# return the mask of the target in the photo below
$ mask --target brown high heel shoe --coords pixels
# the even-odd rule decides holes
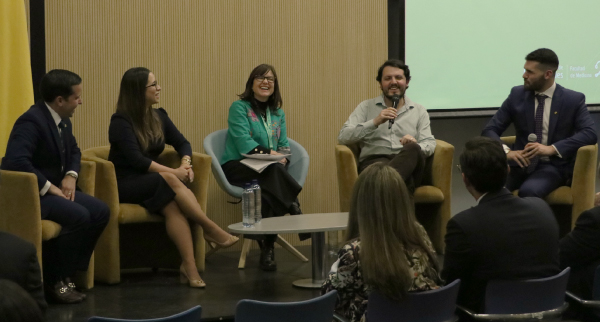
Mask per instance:
[[[226,241],[222,242],[219,242],[207,235],[205,235],[204,238],[210,245],[213,249],[217,250],[221,248],[225,248],[229,247],[233,245],[240,240],[239,239],[239,238],[235,236],[231,235],[229,237]]]
[[[189,284],[190,287],[195,288],[204,288],[206,285],[204,281],[201,278],[197,280],[193,280],[189,278],[183,266],[180,266],[180,283],[183,284]]]

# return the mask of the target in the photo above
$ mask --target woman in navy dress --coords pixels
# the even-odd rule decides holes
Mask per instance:
[[[193,287],[204,287],[205,283],[201,278],[195,264],[191,231],[188,220],[198,224],[203,228],[206,240],[222,247],[229,247],[239,239],[227,233],[208,218],[198,203],[194,195],[184,184],[195,180],[191,164],[192,149],[190,144],[174,125],[163,108],[155,109],[151,106],[159,102],[161,89],[153,73],[142,67],[129,69],[122,78],[116,113],[112,116],[109,131],[110,150],[109,159],[115,165],[120,202],[140,204],[150,212],[162,214],[165,218],[167,233],[178,249],[182,258],[180,270],[182,281]],[[164,149],[165,143],[173,146],[181,156],[181,165],[175,169],[164,166],[155,161]]]

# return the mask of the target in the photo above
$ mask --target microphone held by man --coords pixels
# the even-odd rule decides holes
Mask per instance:
[[[398,104],[400,100],[400,95],[396,95],[398,94],[392,96],[392,104],[394,105],[391,107],[397,111]],[[388,129],[392,129],[391,128],[394,123],[395,119],[390,119]]]

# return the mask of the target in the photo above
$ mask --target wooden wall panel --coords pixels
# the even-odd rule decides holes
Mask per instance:
[[[288,135],[306,148],[311,158],[310,170],[300,200],[304,213],[339,211],[334,148],[339,130],[349,115],[359,103],[380,93],[375,77],[377,68],[387,57],[387,1],[383,0],[221,0],[205,1],[177,0],[46,0],[47,69],[60,68],[72,70],[83,77],[83,105],[77,109],[74,118],[74,132],[82,149],[108,144],[107,131],[111,115],[114,111],[122,74],[130,67],[144,66],[152,70],[163,89],[159,106],[164,107],[177,126],[192,144],[195,151],[202,151],[202,139],[211,132],[227,127],[226,120],[229,106],[243,90],[250,71],[261,62],[275,65],[279,77],[288,125]],[[211,179],[208,213],[221,227],[241,220],[241,206],[228,204],[229,197]],[[299,243],[296,236],[287,236],[295,245]]]

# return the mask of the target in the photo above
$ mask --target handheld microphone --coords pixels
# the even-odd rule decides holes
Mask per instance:
[[[532,133],[528,135],[528,142],[530,143],[537,142],[537,135],[534,133]]]
[[[528,142],[531,143],[537,142],[537,135],[534,133],[532,133],[528,135]],[[528,168],[529,167],[524,167],[523,170],[524,173],[527,174],[529,173]],[[534,162],[537,163],[537,161]],[[531,163],[530,166],[532,165]]]
[[[396,94],[392,96],[392,101],[393,105],[392,107],[397,110],[397,106],[401,97],[397,94]],[[390,119],[388,129],[392,129],[391,128],[394,123],[395,119]]]

